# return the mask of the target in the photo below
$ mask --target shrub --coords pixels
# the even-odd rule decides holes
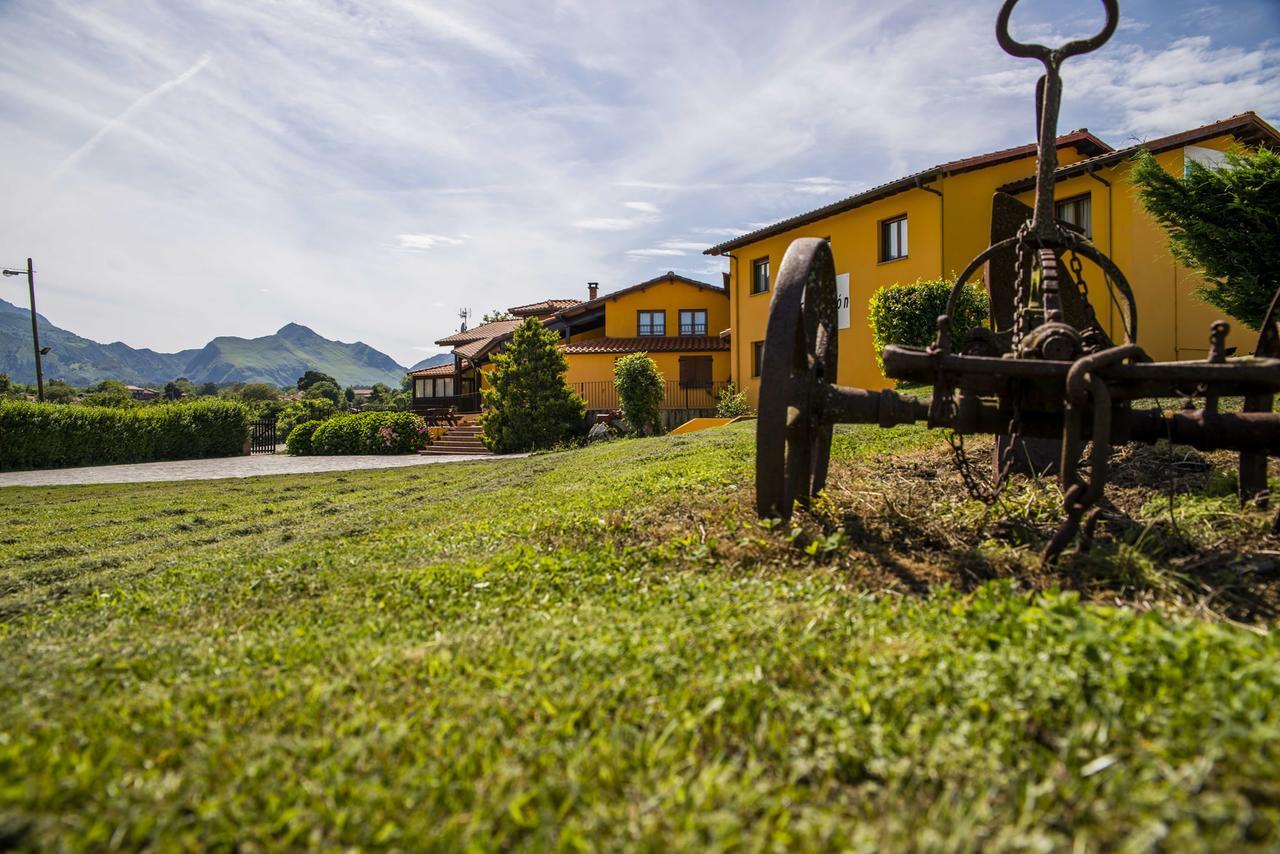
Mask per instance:
[[[302,422],[291,429],[286,435],[286,450],[289,455],[313,455],[313,435],[324,422],[317,420]]]
[[[334,416],[336,409],[332,402],[323,398],[296,401],[288,404],[277,415],[277,430],[279,435],[288,436],[297,425],[311,420],[322,421]]]
[[[882,352],[888,344],[918,347],[929,346],[936,338],[938,316],[946,313],[948,300],[953,286],[953,282],[921,280],[907,285],[899,284],[877,290],[869,300],[869,318],[877,364],[883,372]],[[958,345],[972,329],[983,324],[989,315],[989,299],[981,285],[969,284],[961,292],[952,321],[952,342]]]
[[[364,412],[356,414],[342,415],[325,421],[309,422],[294,428],[294,433],[305,427],[310,431],[301,435],[295,444],[293,431],[285,445],[289,453],[325,455],[386,454],[413,453],[425,447],[430,441],[426,423],[418,416],[404,412]]]
[[[1280,151],[1264,148],[1253,151],[1228,151],[1220,169],[1188,161],[1184,177],[1168,174],[1148,151],[1138,154],[1130,176],[1145,209],[1165,228],[1174,258],[1202,273],[1205,283],[1195,291],[1197,296],[1253,329],[1259,329],[1280,282]]]
[[[207,400],[188,403],[169,403],[127,409],[89,406],[65,406],[17,401],[0,403],[0,469],[46,468],[228,456],[242,454],[249,434],[251,412],[239,402]]]
[[[716,414],[718,418],[735,418],[751,414],[751,409],[748,403],[746,392],[737,389],[731,382],[720,390]]]
[[[490,375],[491,388],[484,391],[485,411],[481,419],[484,443],[491,450],[502,453],[550,448],[584,430],[585,402],[566,385],[563,378],[567,365],[564,355],[558,347],[559,336],[532,317],[517,327],[507,348],[493,357],[495,365]]]
[[[645,353],[634,353],[623,357],[615,363],[614,382],[623,416],[632,430],[638,433],[661,432],[660,409],[664,394],[664,379],[655,362]]]

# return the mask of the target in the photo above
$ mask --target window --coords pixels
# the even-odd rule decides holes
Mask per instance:
[[[764,345],[764,341],[757,341],[752,344],[753,359],[752,376],[757,378],[761,375],[763,359]]]
[[[679,335],[707,335],[707,310],[680,310],[679,315]]]
[[[769,287],[769,260],[768,257],[752,261],[751,294],[760,294],[768,291]]]
[[[451,376],[443,378],[415,378],[414,397],[421,399],[431,399],[454,396],[454,380]]]
[[[880,262],[884,262],[896,260],[908,256],[908,218],[904,215],[880,222]]]
[[[712,368],[713,360],[711,356],[683,356],[679,359],[680,381],[680,389],[710,389],[712,385]]]
[[[640,310],[638,314],[638,336],[665,336],[665,311],[652,311]]]
[[[1091,238],[1091,198],[1089,194],[1079,196],[1055,202],[1055,218],[1064,225]]]

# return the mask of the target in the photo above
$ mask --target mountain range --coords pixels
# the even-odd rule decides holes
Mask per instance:
[[[45,381],[59,379],[76,386],[86,386],[109,378],[137,385],[160,385],[182,376],[196,383],[264,382],[290,388],[306,370],[317,370],[332,376],[343,386],[365,386],[380,382],[397,388],[407,370],[385,354],[361,342],[348,343],[327,339],[301,324],[288,323],[274,334],[252,339],[220,335],[201,348],[169,353],[131,347],[121,342],[101,344],[53,325],[42,315],[37,315],[41,346],[52,348],[42,359]],[[0,371],[18,383],[35,382],[29,311],[0,299]],[[427,358],[413,369],[453,360],[448,353]]]

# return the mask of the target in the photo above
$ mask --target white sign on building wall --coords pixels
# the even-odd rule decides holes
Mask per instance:
[[[843,330],[851,327],[851,313],[850,274],[840,274],[836,277],[838,310],[838,328]]]

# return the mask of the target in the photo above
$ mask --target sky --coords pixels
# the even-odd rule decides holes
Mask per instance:
[[[1008,58],[994,42],[994,0],[792,0],[788,2],[508,0],[0,0],[0,265],[36,264],[39,310],[58,325],[94,339],[169,352],[202,345],[216,335],[261,336],[292,320],[343,341],[361,340],[408,365],[440,350],[432,342],[457,328],[459,308],[484,312],[549,298],[585,298],[588,280],[611,291],[670,270],[717,284],[726,262],[700,254],[708,245],[941,162],[1033,141],[1035,61]],[[1280,0],[1123,0],[1120,30],[1100,52],[1067,62],[1061,130],[1087,127],[1117,148],[1251,110],[1280,125]],[[1012,17],[1015,37],[1054,44],[1101,28],[1102,3],[1023,0]],[[0,298],[25,305],[22,279],[4,278]]]

